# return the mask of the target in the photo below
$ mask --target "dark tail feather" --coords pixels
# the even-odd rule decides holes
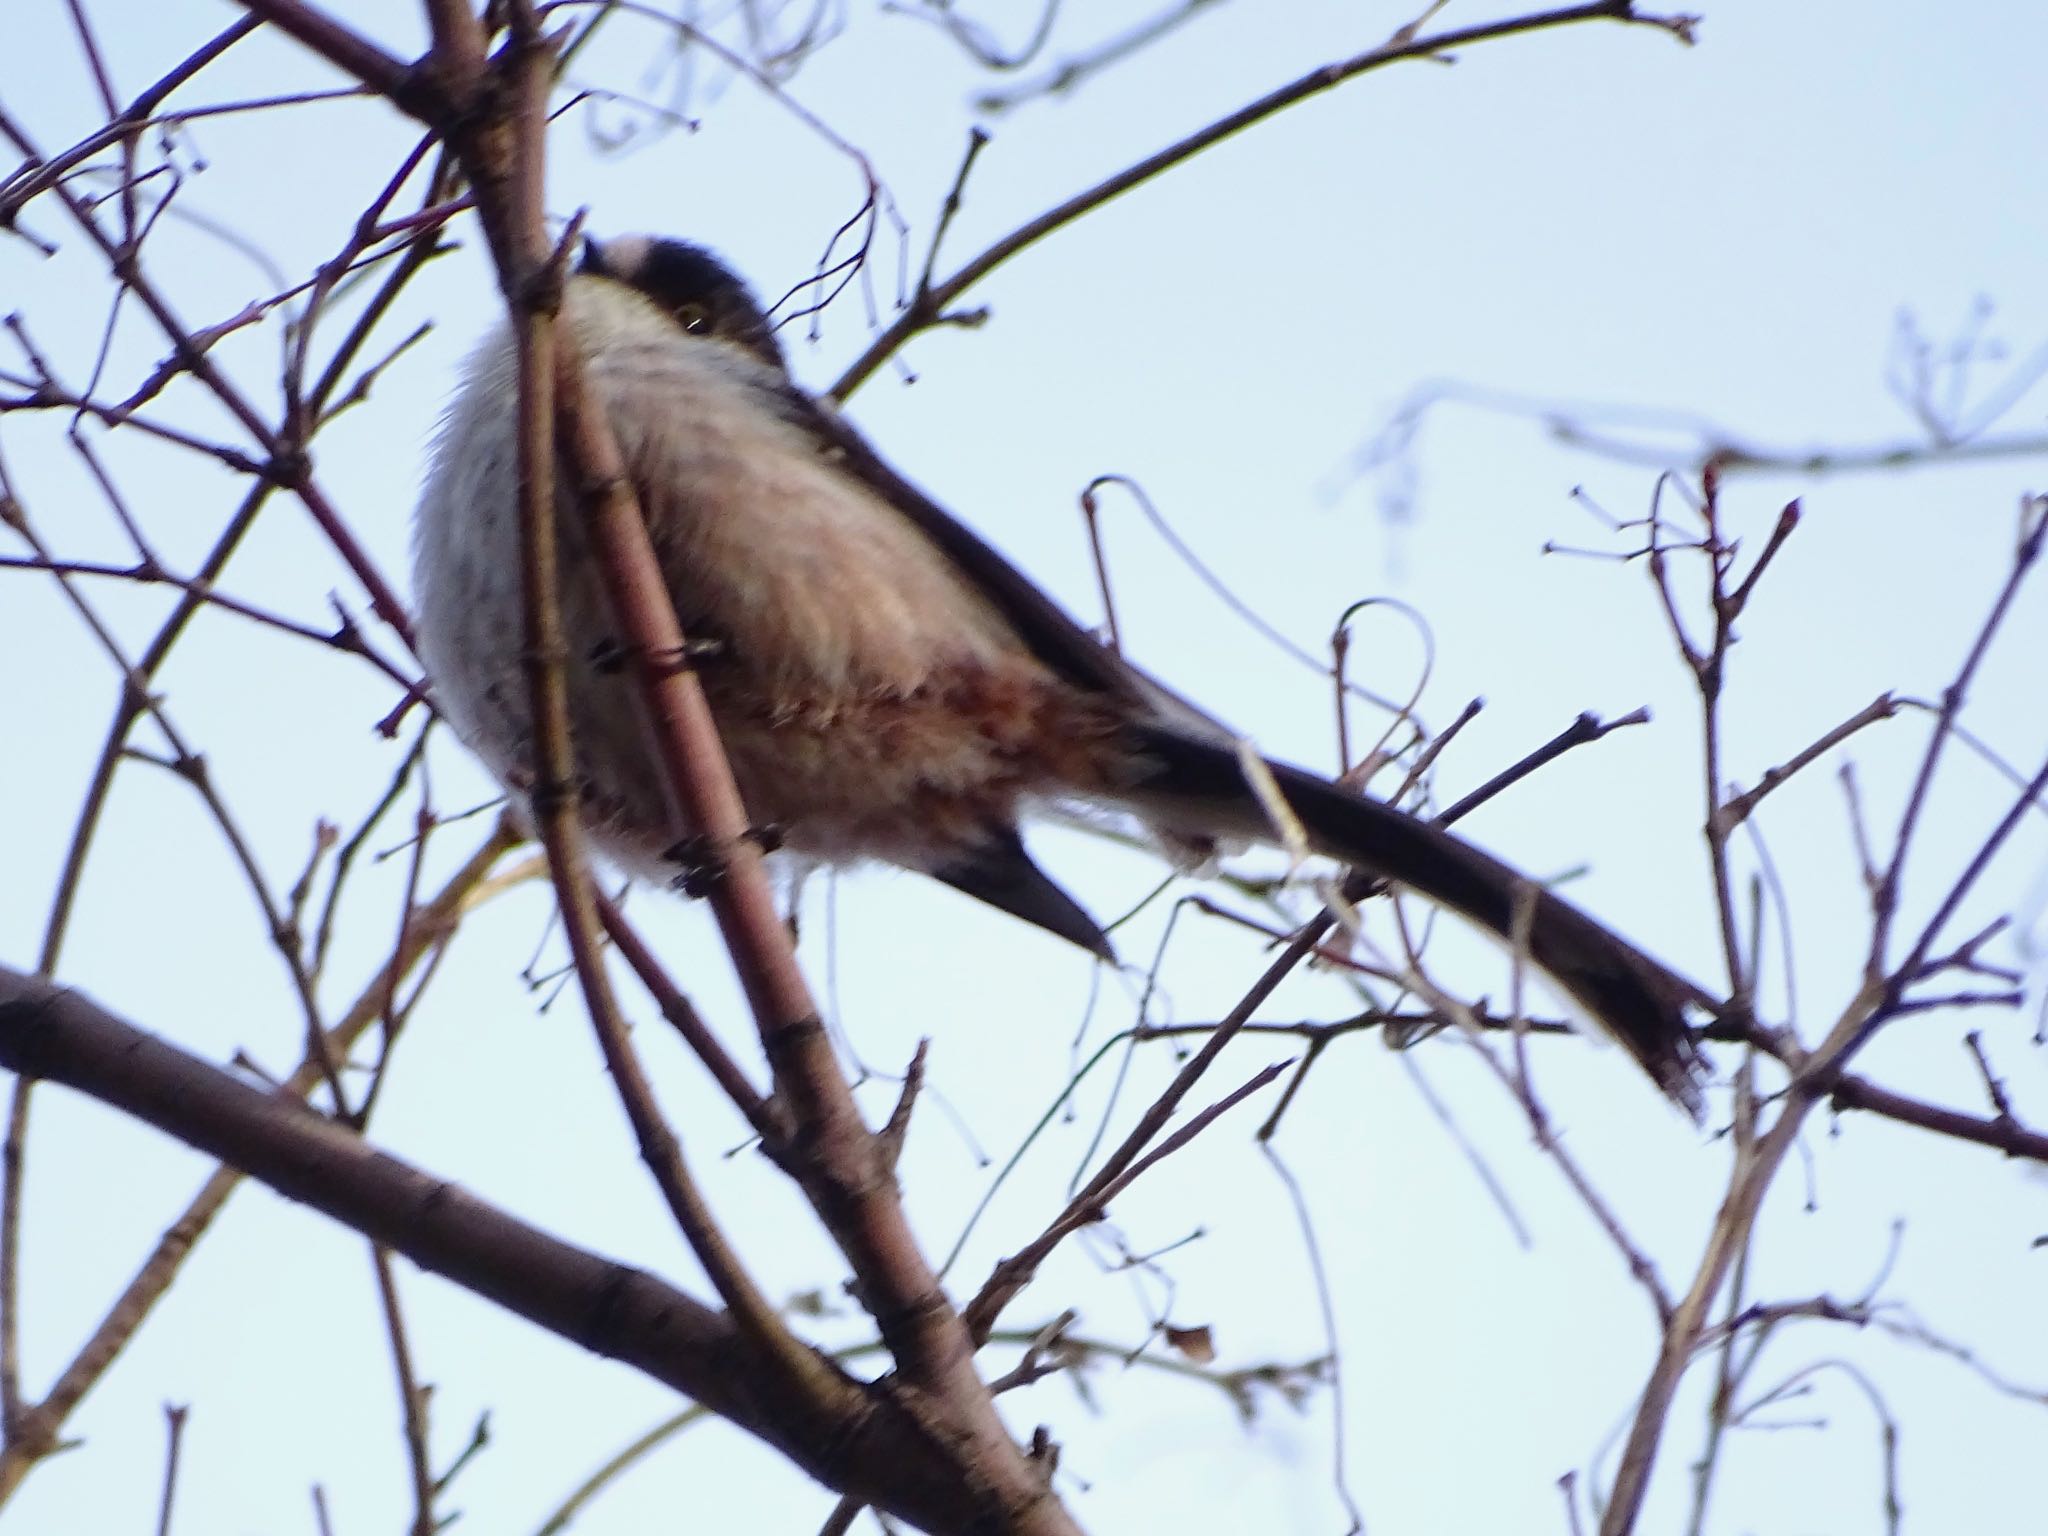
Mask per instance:
[[[1641,952],[1564,900],[1448,831],[1299,769],[1269,762],[1274,778],[1316,852],[1411,889],[1511,943],[1523,912],[1528,955],[1635,1056],[1665,1092],[1698,1120],[1703,1108],[1698,1079],[1704,1066],[1683,1012],[1688,1004],[1708,1002],[1703,991]],[[1133,788],[1133,797],[1171,826],[1270,841],[1274,838],[1273,822],[1247,784],[1233,744],[1190,737],[1168,726],[1140,726],[1137,731],[1146,775]]]
[[[1114,963],[1117,958],[1109,940],[1096,921],[1032,861],[1014,826],[989,828],[985,839],[966,857],[929,873],[952,887],[1044,929]]]

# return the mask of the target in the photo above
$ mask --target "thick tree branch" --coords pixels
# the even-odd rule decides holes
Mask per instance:
[[[69,1086],[225,1162],[480,1296],[562,1337],[676,1388],[774,1446],[826,1485],[937,1532],[989,1531],[985,1494],[969,1482],[920,1418],[885,1391],[863,1388],[820,1355],[820,1366],[846,1383],[850,1411],[800,1437],[790,1426],[804,1421],[770,1375],[752,1368],[756,1357],[724,1315],[650,1275],[570,1245],[372,1146],[291,1098],[258,1089],[116,1018],[77,993],[0,966],[0,1068]]]

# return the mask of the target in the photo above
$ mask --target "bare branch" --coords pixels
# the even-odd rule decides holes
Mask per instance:
[[[973,1526],[985,1495],[961,1483],[949,1449],[936,1445],[918,1416],[887,1393],[867,1391],[842,1376],[845,1410],[819,1418],[816,1399],[792,1402],[726,1317],[652,1277],[566,1244],[380,1151],[294,1102],[252,1087],[114,1018],[81,996],[0,966],[0,1067],[73,1087],[249,1173],[274,1188],[568,1341],[622,1362],[689,1395],[770,1444],[825,1483],[932,1529]]]
[[[1440,58],[1452,50],[1503,37],[1591,21],[1606,20],[1658,28],[1689,42],[1690,17],[1655,17],[1635,10],[1632,0],[1595,0],[1587,3],[1449,31],[1426,38],[1394,41],[1342,61],[1325,65],[1223,117],[1030,220],[962,265],[950,278],[919,292],[918,299],[878,336],[828,391],[835,399],[846,399],[913,335],[933,325],[962,294],[1020,252],[1087,213],[1269,117],[1368,72],[1406,60]]]

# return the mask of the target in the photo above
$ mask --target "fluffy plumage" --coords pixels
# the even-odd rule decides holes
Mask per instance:
[[[792,384],[768,320],[744,285],[698,246],[637,237],[591,246],[562,311],[624,456],[684,631],[717,647],[697,664],[751,819],[778,828],[793,853],[824,864],[876,859],[921,871],[1107,957],[1101,928],[1028,857],[1018,817],[1035,800],[1081,801],[1136,812],[1178,848],[1273,835],[1229,732],[1103,647],[987,545],[890,469],[839,415]],[[417,521],[416,566],[421,645],[442,711],[515,794],[530,781],[531,725],[522,670],[513,347],[502,328],[473,358],[436,447]],[[1529,955],[1630,1050],[1669,1094],[1697,1113],[1699,1060],[1683,1014],[1699,990],[1494,858],[1442,830],[1295,768],[1270,765],[1316,850],[1444,904],[1498,936],[1525,932]],[[677,835],[629,679],[592,661],[572,661],[571,718],[588,825],[606,851],[631,871],[660,878]],[[611,637],[610,622],[574,508],[562,509],[562,614],[574,657],[598,657]]]

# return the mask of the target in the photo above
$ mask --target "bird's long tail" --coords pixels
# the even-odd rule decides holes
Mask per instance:
[[[1297,768],[1268,761],[1272,777],[1315,852],[1406,888],[1449,908],[1514,947],[1518,933],[1529,960],[1549,975],[1635,1057],[1664,1091],[1697,1119],[1701,1113],[1701,1056],[1684,1015],[1688,1004],[1712,1005],[1705,993],[1553,893],[1448,831]],[[1191,736],[1170,725],[1137,726],[1142,778],[1131,788],[1132,799],[1168,827],[1270,842],[1276,838],[1273,815],[1248,782],[1234,743]]]

